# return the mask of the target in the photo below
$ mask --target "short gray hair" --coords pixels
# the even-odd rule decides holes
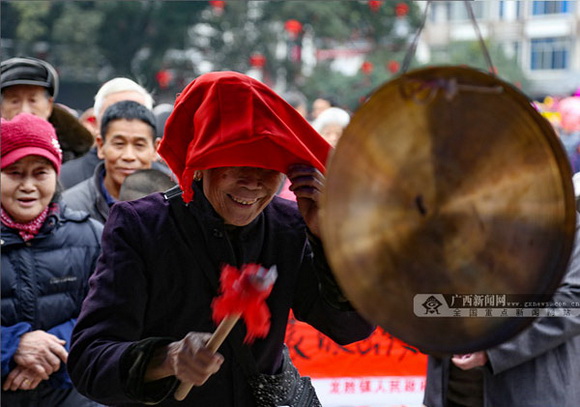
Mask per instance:
[[[319,116],[313,121],[312,125],[317,132],[321,132],[324,127],[329,124],[337,124],[344,128],[349,124],[350,120],[350,114],[343,109],[336,107],[331,107],[321,112]]]
[[[124,77],[117,77],[108,81],[101,86],[94,99],[94,114],[97,118],[102,113],[102,109],[105,98],[109,95],[115,93],[127,91],[134,91],[144,96],[145,100],[145,105],[150,111],[153,107],[153,98],[147,90],[131,79]]]

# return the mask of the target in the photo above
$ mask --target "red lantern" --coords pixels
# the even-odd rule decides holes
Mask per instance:
[[[173,79],[173,76],[171,72],[167,70],[159,70],[156,75],[156,79],[158,83],[160,89],[167,89]]]
[[[366,75],[370,75],[372,72],[374,68],[373,64],[369,61],[364,61],[361,66],[361,71]]]
[[[290,19],[285,22],[284,26],[285,30],[289,33],[291,38],[293,39],[297,37],[302,31],[302,25],[299,21],[292,19]]]
[[[387,68],[390,73],[394,74],[398,72],[400,68],[400,64],[398,61],[394,60],[390,60],[387,64]]]
[[[211,7],[215,10],[223,10],[225,7],[225,1],[221,0],[210,0],[209,3]]]
[[[223,14],[226,2],[222,0],[210,0],[209,3],[212,9],[213,14],[219,17]]]
[[[409,8],[409,6],[405,3],[398,3],[395,7],[395,13],[397,17],[404,17],[408,14]]]
[[[249,57],[249,62],[252,67],[262,68],[266,65],[266,60],[265,56],[260,53],[254,53]]]
[[[381,8],[382,4],[382,0],[369,0],[368,3],[368,5],[371,10],[371,11],[376,12]]]

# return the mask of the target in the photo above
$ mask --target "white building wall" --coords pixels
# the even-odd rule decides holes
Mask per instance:
[[[537,15],[532,14],[533,0],[518,1],[481,0],[471,2],[476,14],[477,22],[483,37],[505,45],[506,50],[519,53],[518,60],[530,83],[530,96],[569,94],[580,86],[580,1],[572,1],[573,13]],[[424,55],[430,55],[431,48],[436,47],[441,48],[453,41],[472,41],[477,40],[476,30],[467,18],[463,1],[433,1],[430,5],[430,14],[421,37],[422,45],[425,49]],[[540,38],[566,38],[570,43],[567,69],[531,69],[532,40]],[[419,6],[424,8],[427,2],[418,2]]]

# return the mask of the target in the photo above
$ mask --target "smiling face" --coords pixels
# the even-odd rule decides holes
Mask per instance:
[[[100,136],[97,137],[98,154],[99,158],[103,159],[106,171],[104,184],[108,191],[114,198],[118,198],[120,187],[127,176],[140,169],[146,169],[150,168],[156,156],[156,150],[158,142],[154,142],[154,136],[152,127],[148,124],[140,120],[135,119],[131,120],[121,119],[111,121],[104,139]]]
[[[224,220],[227,225],[244,226],[252,222],[270,202],[280,187],[283,180],[283,174],[277,171],[251,167],[221,167],[203,171],[203,192],[215,210]]]
[[[23,158],[1,170],[1,202],[2,206],[16,222],[25,223],[32,221],[47,207],[55,194],[57,182],[57,175],[55,170],[50,161],[43,157],[31,155]]]

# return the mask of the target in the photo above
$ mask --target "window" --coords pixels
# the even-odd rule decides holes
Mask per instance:
[[[450,20],[467,20],[469,17],[466,9],[467,5],[462,1],[453,1],[448,3],[450,7]],[[477,19],[483,18],[485,2],[483,1],[470,1],[468,5],[472,7],[474,15]]]
[[[564,13],[568,13],[572,11],[573,6],[571,1],[533,1],[532,10],[532,14],[535,15],[555,14]]]
[[[516,19],[520,17],[521,1],[500,0],[499,5],[499,19],[501,20]]]
[[[435,2],[431,4],[430,14],[429,18],[432,23],[441,23],[445,22],[449,20],[449,4],[447,3]]]
[[[555,70],[568,68],[568,64],[571,44],[569,38],[538,38],[531,41],[531,59],[530,68],[533,70]]]

